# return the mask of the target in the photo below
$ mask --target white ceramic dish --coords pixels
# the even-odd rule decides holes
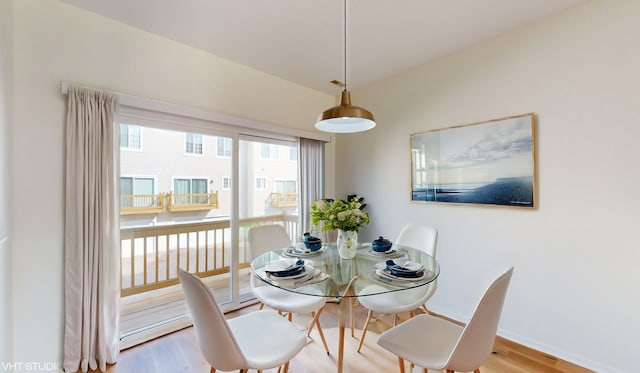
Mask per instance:
[[[424,270],[422,276],[416,277],[400,277],[392,275],[386,268],[380,269],[381,268],[376,269],[375,273],[379,278],[403,282],[413,282],[424,281],[432,276],[431,272],[427,270]]]
[[[303,257],[314,256],[322,253],[327,250],[324,244],[319,250],[313,251],[308,249],[302,244],[297,244],[299,245],[287,247],[284,251],[284,255],[292,257]]]
[[[291,270],[295,268],[297,263],[298,259],[284,259],[276,261],[267,264],[264,268],[266,272],[278,272]],[[303,260],[300,266],[305,264]]]
[[[313,267],[309,266],[310,265],[305,265],[303,271],[287,276],[279,276],[268,273],[269,278],[273,280],[284,280],[297,279],[305,276],[309,274],[309,272],[313,272]]]

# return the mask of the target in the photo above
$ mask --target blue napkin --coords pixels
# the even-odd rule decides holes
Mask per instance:
[[[386,268],[393,276],[407,278],[416,278],[420,277],[424,275],[424,267],[420,267],[419,269],[413,269],[402,266],[397,264],[392,260],[386,260]]]
[[[297,275],[303,273],[305,270],[305,264],[304,260],[300,259],[292,265],[288,267],[281,270],[275,271],[265,271],[273,276],[280,277],[287,277]]]

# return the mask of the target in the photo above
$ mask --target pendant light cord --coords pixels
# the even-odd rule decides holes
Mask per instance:
[[[347,91],[347,6],[346,4],[347,0],[344,0],[344,78],[345,80],[344,85],[345,83],[344,91]]]

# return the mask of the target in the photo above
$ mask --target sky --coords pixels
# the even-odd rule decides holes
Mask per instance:
[[[533,176],[532,133],[532,115],[518,117],[469,125],[453,127],[446,129],[432,131],[412,136],[412,149],[423,149],[427,157],[428,172],[427,179],[434,183],[488,183],[504,177]]]

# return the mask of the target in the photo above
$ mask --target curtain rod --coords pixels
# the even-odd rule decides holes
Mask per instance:
[[[331,142],[332,138],[330,134],[320,134],[271,124],[238,117],[185,106],[157,100],[110,91],[112,93],[118,95],[121,105],[130,107],[162,112],[183,116],[235,126],[277,134],[282,134],[327,142]],[[65,95],[68,94],[69,86],[74,85],[66,81],[61,81],[61,93]],[[77,85],[86,88],[94,88],[85,86]]]

